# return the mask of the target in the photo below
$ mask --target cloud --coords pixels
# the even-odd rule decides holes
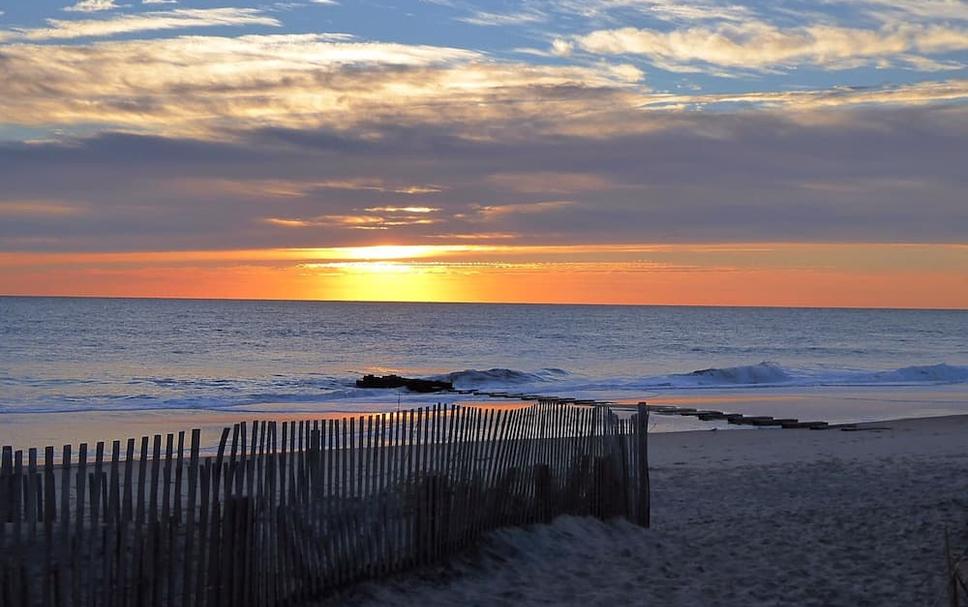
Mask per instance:
[[[84,209],[73,216],[9,214],[0,223],[0,250],[153,250],[344,246],[372,244],[375,231],[384,242],[421,244],[467,241],[472,234],[502,234],[505,243],[574,243],[820,241],[963,242],[968,225],[962,174],[968,136],[968,110],[963,106],[871,105],[793,112],[767,109],[709,112],[649,111],[640,119],[647,124],[592,137],[549,132],[520,137],[508,130],[487,138],[467,139],[463,125],[368,125],[353,132],[269,129],[211,141],[112,134],[63,142],[0,144],[0,180],[9,201],[54,201]],[[380,190],[298,186],[307,182],[369,184],[373,175],[381,175]],[[410,195],[389,191],[411,184],[435,184],[442,191]]]
[[[115,2],[115,0],[79,0],[76,4],[64,8],[63,10],[70,12],[93,12],[116,9],[120,7]]]
[[[565,66],[539,66],[495,61],[480,53],[457,48],[353,41],[343,34],[311,34],[303,35],[257,35],[234,37],[181,37],[168,39],[109,41],[83,45],[13,44],[1,48],[5,71],[5,93],[0,99],[0,111],[11,124],[97,124],[142,131],[190,134],[256,128],[354,128],[365,123],[389,121],[403,125],[418,123],[466,123],[468,128],[514,119],[530,119],[535,127],[554,123],[556,117],[608,113],[614,108],[631,107],[635,92],[627,82],[642,75],[638,70],[605,64],[587,67]]]
[[[878,20],[893,22],[900,20],[955,20],[968,21],[968,4],[958,0],[866,0],[860,3],[860,7],[868,16]],[[838,4],[857,5],[856,0],[839,0]]]
[[[571,172],[503,172],[490,175],[486,178],[487,183],[515,192],[536,194],[547,193],[568,193],[588,191],[603,191],[611,188],[613,184],[600,175],[587,173]]]
[[[628,22],[631,15],[640,18],[644,16],[669,22],[716,21],[741,22],[753,18],[756,13],[751,7],[735,3],[698,0],[551,0],[545,4],[551,10],[570,15],[575,15],[597,23],[615,23]]]
[[[925,57],[914,55],[902,55],[898,56],[898,62],[905,65],[911,69],[923,72],[952,71],[965,69],[968,65],[959,61],[940,61]]]
[[[429,207],[410,206],[406,207],[397,207],[390,206],[386,207],[372,207],[365,209],[368,212],[378,212],[403,213],[418,214],[433,213],[439,211],[439,208]]]
[[[306,198],[324,190],[341,190],[366,193],[373,192],[413,196],[438,193],[443,191],[443,186],[428,184],[387,183],[384,179],[369,177],[351,178],[353,179],[299,180],[275,179],[250,179],[240,180],[193,178],[177,178],[166,181],[159,186],[172,191],[185,193],[230,194],[241,197],[266,199],[281,198]]]
[[[51,216],[56,217],[80,214],[83,210],[77,205],[66,202],[43,200],[0,200],[0,217],[38,217]]]
[[[558,45],[571,43],[589,53],[612,55],[640,55],[671,70],[689,71],[698,65],[758,70],[801,65],[817,65],[833,69],[855,67],[879,58],[889,58],[908,53],[942,53],[968,49],[968,29],[944,25],[896,25],[873,29],[854,28],[820,24],[791,28],[782,28],[760,21],[751,21],[743,23],[693,27],[664,31],[628,27],[590,32]]]
[[[655,109],[682,109],[692,107],[705,107],[709,108],[737,106],[768,108],[787,108],[792,111],[791,118],[796,120],[802,118],[811,119],[816,114],[802,114],[823,109],[881,105],[912,106],[935,104],[950,102],[958,103],[968,99],[968,80],[926,81],[914,84],[877,87],[836,87],[827,89],[782,91],[756,91],[744,93],[694,94],[679,95],[675,94],[655,94],[641,107]],[[836,115],[828,115],[830,119],[836,119]]]
[[[542,214],[548,213],[575,206],[577,202],[568,200],[557,200],[553,201],[546,201],[501,205],[485,206],[481,206],[475,209],[475,213],[484,221],[491,221],[511,215],[518,215],[523,214],[527,215]]]
[[[475,11],[472,15],[458,18],[458,20],[469,24],[483,26],[497,26],[502,27],[533,23],[545,22],[549,18],[544,12],[533,10],[510,13],[500,13],[481,11]]]
[[[276,129],[284,138],[300,140],[299,130],[360,133],[370,130],[370,139],[389,136],[393,127],[458,130],[471,141],[508,137],[521,139],[548,133],[601,137],[666,128],[678,119],[648,117],[648,110],[727,109],[739,104],[749,107],[787,108],[792,112],[837,106],[955,102],[968,98],[968,81],[944,80],[895,87],[746,92],[737,94],[672,94],[651,91],[641,83],[642,73],[636,66],[598,62],[585,65],[539,65],[495,60],[481,53],[450,47],[357,41],[344,34],[302,34],[298,35],[186,36],[163,39],[102,41],[84,44],[8,44],[0,48],[5,77],[0,113],[8,125],[45,128],[83,124],[90,130],[123,130],[200,138],[238,138],[248,131]],[[354,138],[347,145],[366,145],[367,138]]]
[[[567,57],[574,51],[574,45],[572,42],[559,38],[557,38],[552,41],[551,52],[554,56]]]
[[[410,226],[418,226],[436,224],[439,220],[418,214],[397,213],[390,216],[367,214],[333,215],[324,215],[308,218],[285,218],[269,217],[264,220],[267,224],[288,228],[309,228],[313,227],[344,228],[359,230],[387,230],[391,228]]]
[[[0,32],[0,39],[47,40],[71,39],[90,37],[106,37],[140,32],[166,30],[224,26],[247,26],[258,25],[278,27],[282,25],[277,19],[264,15],[259,9],[237,8],[214,8],[212,9],[179,9],[131,14],[124,14],[102,19],[68,20],[46,19],[47,27],[11,30],[6,32]]]

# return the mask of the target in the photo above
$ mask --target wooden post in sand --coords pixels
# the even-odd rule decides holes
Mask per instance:
[[[945,559],[947,571],[947,587],[949,607],[959,607],[959,596],[957,564],[951,555],[948,531],[946,527],[944,534],[944,543]]]
[[[637,490],[638,501],[636,511],[636,523],[646,528],[650,527],[650,484],[648,462],[648,409],[645,402],[640,402],[637,407],[636,424],[636,435],[637,457],[636,476],[638,485]]]

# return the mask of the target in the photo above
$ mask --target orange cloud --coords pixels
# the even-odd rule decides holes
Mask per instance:
[[[42,200],[30,200],[4,201],[0,200],[0,216],[55,216],[74,215],[83,212],[83,209],[76,204]]]

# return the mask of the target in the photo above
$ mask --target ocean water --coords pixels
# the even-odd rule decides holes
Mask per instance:
[[[4,414],[184,410],[221,411],[272,402],[281,410],[338,404],[345,411],[381,403],[438,401],[441,397],[358,389],[352,383],[364,373],[394,373],[423,377],[448,377],[459,387],[521,390],[599,398],[650,398],[732,391],[761,394],[798,389],[818,391],[848,388],[855,392],[968,385],[968,311],[432,304],[34,298],[4,297],[0,299],[0,425]]]

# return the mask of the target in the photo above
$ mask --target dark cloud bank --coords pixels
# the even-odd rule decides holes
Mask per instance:
[[[867,108],[794,115],[757,111],[738,113],[643,113],[629,135],[567,136],[509,124],[477,137],[447,126],[402,127],[373,124],[345,132],[277,129],[226,133],[221,142],[114,133],[58,142],[7,143],[0,146],[0,249],[10,251],[158,250],[326,246],[396,242],[441,242],[455,234],[515,234],[510,242],[553,243],[784,241],[964,242],[968,233],[966,108],[958,106]],[[415,207],[435,209],[422,215],[365,209]],[[368,224],[359,218],[379,217],[393,225]],[[289,225],[267,222],[270,217],[290,221]]]

